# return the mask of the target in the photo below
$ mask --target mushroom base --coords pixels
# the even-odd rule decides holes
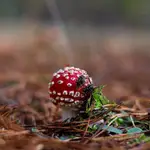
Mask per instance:
[[[63,121],[67,119],[72,119],[70,118],[76,117],[79,112],[80,111],[76,108],[64,107],[62,109],[62,119]]]

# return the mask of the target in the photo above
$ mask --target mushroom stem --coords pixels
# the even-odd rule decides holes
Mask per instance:
[[[78,109],[66,107],[63,107],[62,110],[62,121],[67,120],[65,119],[70,119],[77,116],[78,112],[79,112]]]

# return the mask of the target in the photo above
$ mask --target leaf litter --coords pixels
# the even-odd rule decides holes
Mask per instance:
[[[132,69],[124,68],[122,64],[117,61],[112,62],[112,50],[108,52],[99,54],[103,59],[97,59],[97,60],[95,65],[92,61],[87,62],[86,60],[92,60],[90,50],[86,48],[88,57],[83,58],[75,55],[75,59],[79,62],[86,61],[84,68],[95,67],[91,73],[99,79],[99,76],[103,71],[105,75],[105,70],[100,70],[105,66],[104,56],[107,55],[107,66],[112,66],[107,69],[111,72],[116,69],[118,73],[110,73],[104,77],[103,82],[107,81],[107,87],[103,86],[97,87],[88,101],[86,107],[81,111],[79,115],[63,122],[60,121],[61,114],[61,110],[55,106],[49,101],[47,91],[47,84],[49,80],[50,72],[55,68],[54,66],[58,67],[65,63],[66,59],[63,55],[63,53],[59,53],[59,60],[53,62],[53,58],[58,57],[53,51],[49,51],[50,55],[46,55],[46,64],[38,63],[33,55],[39,55],[41,60],[41,53],[43,52],[43,48],[38,50],[37,47],[33,46],[34,54],[32,49],[28,54],[22,51],[9,52],[9,55],[17,54],[21,60],[15,64],[15,71],[11,70],[6,76],[7,69],[12,67],[10,59],[3,59],[3,74],[0,74],[0,133],[0,149],[13,150],[71,150],[69,149],[76,150],[95,150],[100,149],[111,150],[115,149],[122,150],[130,149],[135,150],[143,149],[145,150],[149,149],[150,134],[149,130],[150,127],[149,92],[146,85],[150,83],[145,79],[149,79],[148,68],[144,67],[141,68],[142,60],[146,60],[143,66],[147,66],[149,60],[149,56],[142,53],[137,54],[137,51],[131,55],[126,55],[118,57],[117,59],[123,61],[128,66],[132,66],[138,69]],[[115,92],[117,92],[119,96],[115,102],[105,97],[111,94],[116,98]],[[106,94],[104,95],[101,90],[107,88]],[[101,64],[101,67],[97,69],[96,64]],[[46,74],[45,76],[40,76],[39,72]],[[109,81],[110,75],[114,82]],[[111,86],[114,86],[113,90],[110,90]],[[20,70],[25,72],[19,74]],[[126,85],[128,80],[130,86]],[[20,58],[23,52],[24,57]],[[0,58],[5,58],[2,54]],[[81,49],[79,45],[76,48]],[[142,74],[138,75],[140,71]],[[133,61],[130,61],[131,57]],[[28,68],[31,64],[33,65]]]
[[[47,97],[47,93],[42,91],[43,86],[38,86],[34,83],[26,83],[10,81],[4,84],[1,90],[3,94],[0,98],[4,101],[1,106],[0,107],[0,149],[7,149],[14,150],[19,149],[28,150],[26,149],[47,150],[67,150],[74,149],[81,150],[88,149],[92,150],[99,149],[117,149],[121,150],[128,149],[139,149],[139,147],[146,147],[146,146],[150,140],[150,130],[149,119],[150,117],[149,110],[142,107],[140,103],[140,99],[136,99],[134,107],[130,107],[120,104],[108,99],[103,93],[102,91],[105,86],[100,86],[95,88],[91,96],[87,102],[86,107],[82,108],[81,112],[74,118],[69,119],[62,122],[60,119],[61,114],[61,110],[57,108],[49,101]],[[12,103],[5,102],[5,101],[8,98],[12,99]]]

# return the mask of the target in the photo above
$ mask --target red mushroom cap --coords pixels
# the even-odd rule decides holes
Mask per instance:
[[[57,71],[57,72],[53,74],[53,77],[50,83],[48,88],[49,90],[49,94],[51,99],[54,104],[59,104],[65,106],[73,106],[82,104],[83,102],[89,98],[89,94],[83,93],[83,89],[89,85],[91,85],[93,82],[91,76],[90,78],[86,71],[78,68],[70,67],[66,67],[63,69],[61,69]],[[84,82],[78,89],[77,85],[77,82],[79,78],[79,77],[83,76],[84,78]]]

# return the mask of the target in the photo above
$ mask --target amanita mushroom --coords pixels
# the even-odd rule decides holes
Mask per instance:
[[[61,107],[62,111],[62,120],[66,120],[64,119],[75,117],[79,111],[79,109],[84,102],[90,97],[90,94],[87,92],[82,92],[86,89],[84,88],[91,86],[93,83],[91,76],[90,78],[86,71],[78,68],[72,67],[65,67],[64,69],[59,69],[55,74],[54,72],[52,80],[49,82],[49,86],[48,87],[50,99],[55,105],[59,105]]]

